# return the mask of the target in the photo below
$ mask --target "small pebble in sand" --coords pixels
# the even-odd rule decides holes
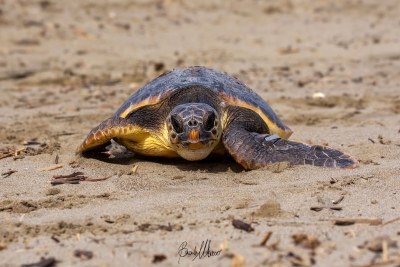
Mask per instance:
[[[325,94],[321,92],[317,92],[313,94],[312,98],[315,99],[321,99],[325,98]]]

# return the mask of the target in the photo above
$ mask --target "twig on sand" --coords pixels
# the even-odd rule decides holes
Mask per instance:
[[[53,236],[51,236],[51,238],[54,242],[59,243],[60,243],[60,241],[57,237]]]
[[[40,71],[40,69],[27,69],[23,70],[15,71],[1,72],[0,75],[0,80],[15,79],[22,79],[30,76]]]
[[[341,202],[344,198],[344,196],[339,197],[338,199],[334,200],[332,200],[332,204],[337,204]]]
[[[79,181],[81,180],[77,179],[74,178],[70,180],[66,179],[55,179],[50,181],[46,181],[46,183],[53,185],[64,184],[79,184]]]
[[[101,178],[87,178],[83,180],[86,181],[94,182],[106,180],[112,177],[112,176],[113,175]]]
[[[39,262],[31,264],[24,264],[20,266],[22,267],[48,267],[55,266],[58,261],[54,258],[52,257],[47,259],[43,258],[39,261]]]
[[[79,184],[80,181],[86,181],[93,182],[102,181],[108,179],[112,177],[112,175],[110,176],[99,178],[90,178],[86,176],[85,176],[83,172],[74,172],[74,173],[67,175],[53,175],[53,180],[49,181],[47,181],[47,183],[52,185],[67,184]]]
[[[0,159],[1,159],[12,156],[14,153],[10,153],[6,154],[0,155]]]
[[[387,241],[383,241],[382,244],[382,260],[383,262],[387,262],[388,260],[388,243]]]
[[[19,149],[18,149],[14,151],[14,155],[17,156],[17,154],[25,150],[27,148],[24,147]]]
[[[74,173],[67,175],[53,175],[53,180],[49,181],[46,182],[49,184],[55,185],[62,184],[78,184],[78,183],[86,178],[86,176],[84,176],[82,172],[74,172]]]
[[[254,219],[254,217],[255,213],[253,212],[252,212],[250,217],[249,224],[250,225],[251,225]]]
[[[309,208],[311,209],[309,210],[313,210],[318,212],[325,208],[325,209],[338,210],[342,210],[342,207],[336,206],[314,206]]]
[[[136,165],[134,166],[133,167],[131,171],[133,175],[134,174],[137,173],[138,165]]]
[[[260,243],[260,246],[265,246],[265,245],[270,238],[272,234],[271,230],[270,232],[267,233]]]
[[[6,178],[10,176],[12,174],[19,171],[16,170],[12,170],[5,172],[0,175],[4,176],[4,178]]]
[[[56,165],[40,169],[37,171],[49,171],[54,170],[60,168],[61,168],[65,165],[61,164],[60,165]]]
[[[386,222],[380,226],[384,226],[389,224],[400,220],[400,217],[393,219],[387,222]]]
[[[5,150],[2,151],[3,155],[0,155],[0,159],[6,158],[14,155],[15,156],[19,155],[17,154],[25,150],[25,148],[21,148],[16,150],[12,150],[9,148],[7,148],[7,152],[9,153],[5,153],[4,154]]]
[[[22,145],[27,145],[25,146],[30,145],[41,145],[41,143],[36,141],[24,141],[23,140]]]
[[[351,265],[351,267],[378,267],[387,265],[391,264],[400,263],[400,259],[393,259],[395,260],[390,260],[382,262],[378,262],[365,265]]]
[[[84,173],[82,172],[74,172],[74,173],[67,175],[53,175],[53,178],[57,179],[62,178],[72,178],[82,176],[82,178],[84,177]]]
[[[334,225],[344,226],[348,225],[357,224],[379,225],[383,224],[382,223],[382,219],[380,218],[340,218],[338,219],[334,219],[333,221]]]

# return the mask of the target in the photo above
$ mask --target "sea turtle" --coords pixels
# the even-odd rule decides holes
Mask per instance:
[[[201,160],[211,155],[222,155],[227,152],[240,164],[246,169],[255,169],[269,165],[276,162],[288,162],[293,165],[310,165],[337,168],[353,168],[359,163],[353,157],[334,149],[318,145],[312,146],[297,142],[287,140],[293,132],[278,117],[266,102],[257,94],[238,80],[226,73],[204,67],[195,66],[175,70],[162,75],[147,84],[132,95],[116,112],[112,117],[107,119],[92,130],[76,151],[80,153],[99,148],[103,148],[110,143],[111,138],[129,150],[142,155],[173,158],[180,157],[190,161]]]

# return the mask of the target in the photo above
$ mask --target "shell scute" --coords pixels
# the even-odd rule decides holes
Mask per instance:
[[[103,137],[103,135],[101,131],[97,131],[94,136],[95,140],[101,140]]]

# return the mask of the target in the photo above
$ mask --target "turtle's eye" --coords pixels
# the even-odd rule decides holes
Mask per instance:
[[[171,122],[174,129],[177,133],[182,133],[183,131],[183,123],[179,116],[177,115],[172,115],[171,118]]]
[[[207,131],[209,131],[214,127],[215,123],[215,118],[216,118],[214,113],[212,113],[208,115],[208,118],[207,115],[205,116],[204,129]]]

